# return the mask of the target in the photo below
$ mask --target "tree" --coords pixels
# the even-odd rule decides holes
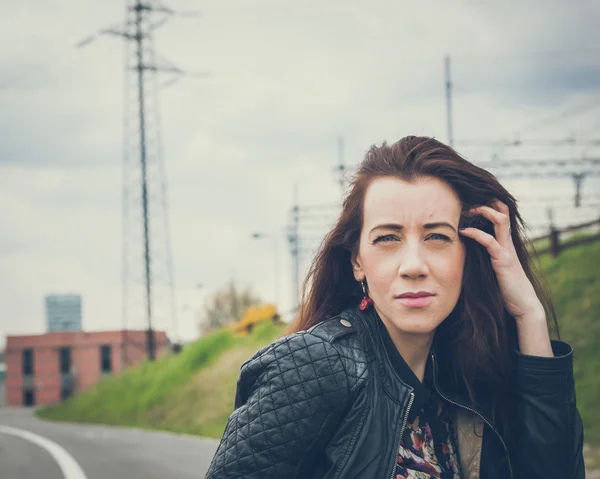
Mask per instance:
[[[232,280],[225,288],[216,292],[211,298],[205,307],[204,316],[200,321],[199,327],[201,335],[235,323],[239,321],[246,310],[249,306],[259,304],[261,300],[252,293],[249,287],[241,292]]]

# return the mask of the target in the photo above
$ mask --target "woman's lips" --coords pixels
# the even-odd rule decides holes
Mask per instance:
[[[428,296],[416,297],[408,297],[396,298],[400,303],[407,307],[411,308],[415,308],[424,307],[431,303],[434,297],[432,294]]]

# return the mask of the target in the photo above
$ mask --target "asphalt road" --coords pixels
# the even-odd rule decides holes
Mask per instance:
[[[0,408],[0,479],[129,479],[200,479],[204,477],[218,443],[213,440],[167,433],[106,426],[81,425],[49,422],[37,419],[31,410]]]
[[[31,410],[0,408],[0,479],[191,479],[203,479],[218,444],[213,440],[167,433],[106,426],[68,424],[43,421],[36,418]],[[600,471],[587,471],[587,479],[600,479]]]

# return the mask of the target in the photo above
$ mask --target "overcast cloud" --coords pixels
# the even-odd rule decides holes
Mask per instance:
[[[340,189],[333,169],[337,160],[337,136],[344,135],[346,164],[355,166],[370,145],[416,133],[447,140],[443,58],[448,52],[452,57],[454,128],[457,149],[474,161],[488,161],[493,153],[503,152],[507,158],[567,158],[599,155],[590,145],[515,148],[471,147],[459,140],[495,140],[515,138],[562,139],[572,135],[580,139],[597,139],[600,120],[599,3],[590,1],[454,2],[430,1],[419,2],[339,0],[286,3],[265,0],[216,2],[173,0],[167,4],[178,11],[202,10],[201,18],[175,18],[156,33],[157,53],[185,70],[211,73],[207,78],[186,77],[159,93],[168,186],[180,335],[189,340],[196,335],[195,314],[202,298],[201,283],[207,292],[231,279],[250,286],[266,300],[274,299],[273,243],[249,238],[253,231],[275,234],[279,261],[278,277],[283,310],[291,307],[291,265],[284,231],[293,201],[293,184],[297,182],[300,205],[333,204],[340,200]],[[38,1],[1,3],[0,52],[0,346],[4,335],[44,332],[43,295],[75,291],[83,295],[84,327],[90,330],[113,329],[121,326],[121,211],[125,48],[121,39],[105,36],[78,50],[75,44],[95,31],[123,22],[126,2]],[[570,202],[573,192],[572,180],[506,180],[505,185],[518,196],[558,196]],[[559,221],[577,222],[598,214],[598,206],[577,210],[557,209]],[[547,222],[543,203],[524,203],[524,215],[533,226]],[[330,215],[321,221],[306,219],[302,235],[318,240]],[[597,177],[584,182],[584,197],[595,195],[599,183]],[[155,326],[173,333],[171,323],[160,317]],[[128,326],[143,327],[141,320]]]

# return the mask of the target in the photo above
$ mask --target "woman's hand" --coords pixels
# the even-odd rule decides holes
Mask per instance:
[[[518,321],[530,317],[544,315],[544,308],[536,294],[532,284],[527,277],[517,255],[512,238],[509,211],[506,205],[497,200],[492,207],[482,206],[471,209],[468,214],[474,215],[478,214],[486,218],[494,224],[495,237],[477,228],[469,228],[461,229],[460,233],[476,241],[484,246],[490,254],[492,266],[496,274],[507,311]]]
[[[492,207],[482,206],[471,209],[469,214],[479,214],[492,222],[494,226],[495,237],[477,228],[463,228],[460,233],[482,244],[490,254],[492,266],[495,272],[507,311],[515,318],[518,330],[519,350],[525,355],[553,357],[544,308],[524,270],[516,253],[511,234],[510,216],[508,207],[497,199]]]

